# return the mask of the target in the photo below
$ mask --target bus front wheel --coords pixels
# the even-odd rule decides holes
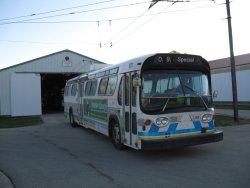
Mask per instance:
[[[118,122],[114,122],[111,127],[111,136],[112,142],[115,147],[116,148],[120,150],[124,149],[124,146],[122,142],[121,135],[121,130]]]

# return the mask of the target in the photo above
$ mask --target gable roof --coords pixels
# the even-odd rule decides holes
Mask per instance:
[[[232,66],[231,65],[230,57],[226,58],[225,58],[209,61],[209,63],[211,70],[216,69],[224,68],[228,68]],[[250,53],[248,54],[246,54],[235,56],[235,65],[238,66],[246,65],[250,65]]]
[[[30,63],[37,60],[45,58],[59,54],[65,52],[69,52],[82,57],[85,58],[95,61],[97,63],[101,64],[105,64],[105,63],[94,59],[84,55],[78,53],[67,49],[60,51],[50,54],[43,56],[30,60],[26,61],[22,63],[21,63],[11,66],[1,69],[0,68],[0,72],[5,70],[8,69],[22,65]]]

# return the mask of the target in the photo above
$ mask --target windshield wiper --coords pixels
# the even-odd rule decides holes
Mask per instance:
[[[206,103],[200,94],[197,92],[191,87],[183,83],[182,84],[183,86],[189,89],[193,92],[193,94],[197,95],[200,99],[201,98],[202,101],[207,111],[208,107]]]
[[[165,111],[165,110],[170,99],[171,98],[168,98],[162,110],[162,112]]]

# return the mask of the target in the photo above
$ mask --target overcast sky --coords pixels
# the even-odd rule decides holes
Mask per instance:
[[[182,2],[174,3],[165,1],[158,3],[148,10],[151,1],[143,0],[72,0],[68,1],[64,0],[0,0],[0,48],[1,56],[0,69],[14,65],[62,50],[68,49],[110,64],[114,64],[144,54],[160,52],[169,52],[173,50],[183,53],[187,53],[200,55],[209,60],[224,58],[230,55],[229,49],[227,19],[225,0],[188,0],[191,2]],[[250,53],[249,47],[250,41],[250,28],[249,23],[250,13],[249,9],[250,5],[250,0],[231,0],[231,9],[235,55]]]

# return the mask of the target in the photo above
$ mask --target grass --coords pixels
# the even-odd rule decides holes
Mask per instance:
[[[234,109],[233,104],[216,104],[214,105],[215,109],[233,109],[233,107]],[[238,109],[241,110],[250,110],[250,105],[238,105]]]
[[[18,117],[12,117],[0,116],[0,128],[12,128],[29,126],[34,125],[42,124],[43,122],[40,116],[36,116]],[[234,122],[234,118],[232,117],[221,115],[216,115],[215,119],[216,125],[217,126],[230,126],[235,125],[250,124],[250,119],[239,119],[239,122]]]
[[[240,122],[234,122],[234,118],[229,116],[221,115],[217,115],[216,114],[215,119],[216,126],[226,126],[237,125],[250,124],[250,119],[244,119],[240,118],[239,121]]]
[[[34,116],[16,117],[0,116],[0,128],[14,128],[27,126],[34,125],[42,124],[43,122],[40,116]]]

